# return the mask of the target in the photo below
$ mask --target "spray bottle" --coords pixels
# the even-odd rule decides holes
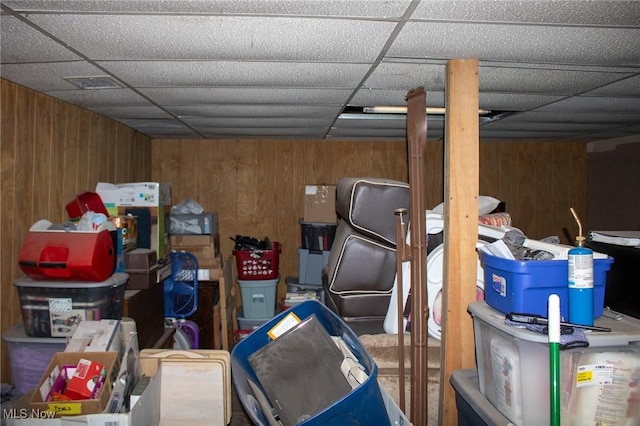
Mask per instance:
[[[569,322],[579,324],[592,326],[594,321],[593,270],[593,251],[583,246],[585,239],[582,233],[582,226],[573,208],[569,209],[578,223],[579,233],[576,239],[576,247],[572,248],[568,253],[568,300]]]

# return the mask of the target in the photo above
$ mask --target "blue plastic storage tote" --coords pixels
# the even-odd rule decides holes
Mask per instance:
[[[547,303],[549,295],[556,294],[560,297],[561,316],[566,320],[568,319],[568,260],[530,260],[526,261],[512,260],[495,256],[480,252],[480,258],[484,268],[484,284],[485,300],[489,306],[505,314],[515,312],[541,315],[547,318]],[[594,259],[593,263],[594,295],[594,318],[600,317],[603,313],[606,276],[613,262],[613,258],[609,257],[602,259]]]
[[[341,337],[365,369],[368,376],[365,382],[325,409],[299,424],[307,426],[314,425],[333,425],[337,426],[350,425],[376,426],[389,425],[389,417],[382,394],[377,381],[378,367],[369,353],[346,323],[324,305],[314,300],[309,300],[281,313],[239,342],[233,349],[231,355],[231,363],[234,386],[246,413],[256,425],[265,426],[270,425],[257,400],[261,397],[253,392],[249,384],[249,380],[259,385],[259,381],[249,361],[249,357],[271,341],[267,333],[291,312],[302,320],[314,315],[330,335]],[[308,383],[306,390],[313,393],[312,383]],[[294,365],[291,374],[295,374]]]

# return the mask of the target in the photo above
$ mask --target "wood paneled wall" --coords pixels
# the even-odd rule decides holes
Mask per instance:
[[[1,79],[0,83],[1,105],[1,130],[0,139],[1,161],[0,236],[0,257],[1,331],[22,321],[19,300],[12,281],[22,275],[18,265],[18,257],[24,235],[37,220],[46,219],[57,224],[67,219],[65,205],[81,192],[94,190],[98,181],[145,181],[150,179],[150,139],[114,121]],[[2,343],[2,381],[6,383],[9,379],[7,354]]]
[[[81,192],[94,189],[97,182],[165,181],[172,183],[174,204],[186,198],[194,198],[207,210],[219,212],[223,254],[230,255],[233,242],[228,238],[237,234],[271,238],[282,242],[281,277],[297,275],[302,201],[304,184],[335,183],[341,176],[371,176],[408,181],[406,143],[386,141],[217,140],[153,140],[113,121],[1,79],[1,154],[0,257],[1,331],[21,321],[19,302],[12,282],[21,275],[17,262],[23,235],[35,221],[43,218],[56,222],[66,219],[65,204]],[[504,200],[516,226],[533,238],[558,234],[569,243],[577,231],[568,209],[573,205],[580,215],[586,208],[586,146],[580,142],[483,142],[480,146],[480,193]],[[428,142],[425,160],[427,186],[426,205],[431,208],[443,200],[443,142]],[[2,344],[2,381],[9,380],[7,354]],[[280,293],[286,288],[282,279]],[[572,237],[564,237],[567,229]]]
[[[154,140],[152,144],[152,180],[171,182],[173,204],[192,197],[206,210],[219,212],[222,251],[226,256],[231,254],[233,243],[229,238],[238,234],[262,238],[266,236],[283,244],[280,262],[281,277],[298,275],[298,249],[301,243],[299,220],[303,214],[304,184],[334,184],[342,176],[372,176],[408,181],[406,142],[221,140]],[[579,214],[585,211],[586,177],[586,155],[584,143],[560,142],[481,142],[480,147],[480,194],[493,196],[505,201],[514,223],[533,239],[556,234],[569,243],[577,231],[569,210],[573,205]],[[430,209],[443,200],[443,142],[429,142],[425,159],[427,187],[426,204]],[[279,297],[286,288],[282,279]]]

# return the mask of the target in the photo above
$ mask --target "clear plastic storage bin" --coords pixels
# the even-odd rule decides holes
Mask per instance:
[[[628,316],[619,321],[603,316],[595,321],[596,326],[611,328],[611,332],[586,332],[589,347],[578,347],[561,351],[561,368],[562,426],[594,424],[638,425],[640,417],[640,320]],[[550,417],[550,384],[548,335],[505,324],[505,314],[492,308],[484,302],[472,302],[468,308],[473,317],[475,345],[480,391],[502,414],[517,425],[535,425],[548,424]]]
[[[71,336],[80,321],[86,320],[121,319],[125,288],[129,275],[125,273],[116,273],[103,282],[49,281],[34,280],[25,276],[13,282],[18,291],[21,306],[24,328],[27,335],[33,337],[60,337]]]
[[[55,352],[64,352],[66,345],[66,338],[36,337],[31,337],[27,336],[23,325],[20,324],[15,326],[11,327],[2,334],[2,339],[6,345],[9,357],[9,362],[11,370],[12,383],[17,392],[21,394],[25,394],[36,388]]]

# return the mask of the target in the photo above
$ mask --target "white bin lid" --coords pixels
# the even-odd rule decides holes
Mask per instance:
[[[2,340],[8,343],[45,343],[58,344],[66,347],[66,337],[57,338],[49,337],[31,337],[26,334],[23,324],[19,324],[11,327],[2,334]]]
[[[128,281],[129,276],[127,273],[117,272],[102,282],[80,281],[52,280],[37,280],[27,277],[21,277],[14,281],[14,285],[20,287],[34,287],[57,288],[72,288],[76,287],[81,288],[116,287],[123,285]]]
[[[640,344],[640,320],[629,316],[625,315],[622,320],[616,320],[603,316],[597,318],[594,322],[594,326],[610,328],[612,332],[606,332],[586,331],[585,333],[589,342],[589,347],[613,347],[626,346],[632,343]],[[547,344],[549,339],[546,335],[529,330],[523,327],[512,326],[505,324],[505,315],[489,306],[485,301],[469,303],[468,310],[473,316],[474,320],[479,320],[493,327],[522,340]]]

